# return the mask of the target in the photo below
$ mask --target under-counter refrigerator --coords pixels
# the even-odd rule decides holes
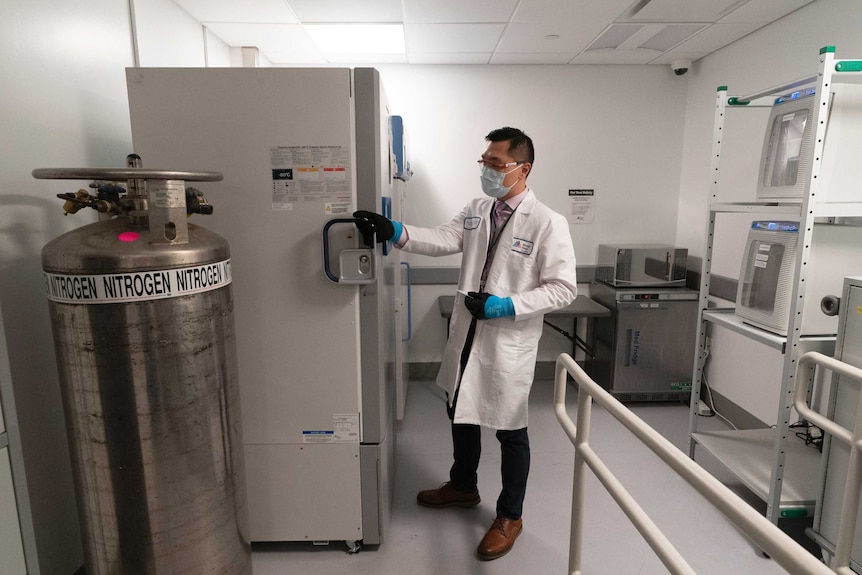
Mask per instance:
[[[698,306],[698,292],[684,287],[655,287],[617,288],[598,282],[590,284],[590,297],[612,311],[608,317],[595,319],[593,323],[594,358],[589,364],[591,377],[621,401],[660,401],[687,400],[691,391]]]
[[[144,168],[216,170],[224,173],[224,182],[207,186],[206,195],[215,212],[200,223],[230,242],[251,540],[256,541],[334,541],[382,543],[391,508],[394,443],[394,393],[399,321],[400,252],[384,244],[374,245],[369,263],[377,263],[372,283],[332,282],[325,273],[323,241],[325,224],[333,218],[349,219],[355,209],[398,212],[398,197],[392,193],[393,170],[388,103],[377,71],[370,68],[164,69],[130,68],[127,75],[134,152],[141,156]],[[328,231],[334,253],[364,248],[353,223],[340,223]]]

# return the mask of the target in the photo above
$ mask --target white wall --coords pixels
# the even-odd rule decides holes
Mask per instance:
[[[144,67],[204,67],[206,58],[204,52],[205,30],[201,24],[171,0],[148,0],[135,2],[135,19],[139,56],[139,66]]]
[[[430,227],[450,221],[473,197],[481,194],[477,161],[487,144],[483,137],[493,129],[507,125],[521,128],[534,139],[536,158],[528,183],[541,200],[565,215],[570,209],[568,189],[595,189],[595,222],[570,226],[579,265],[594,265],[597,244],[608,242],[652,242],[671,243],[675,242],[686,85],[686,77],[676,77],[667,66],[380,66],[392,112],[403,116],[410,138],[411,161],[415,172],[407,187],[405,223]],[[407,349],[410,362],[439,362],[445,337],[445,321],[439,317],[435,298],[442,293],[454,294],[454,287],[415,286],[413,300],[414,338]],[[552,360],[562,351],[571,351],[570,342],[547,329],[540,350],[540,360]],[[434,258],[407,253],[407,259],[413,266],[459,266],[460,256]]]
[[[0,226],[0,290],[19,422],[42,574],[71,574],[83,563],[64,423],[40,263],[40,248],[57,235],[95,219],[89,214],[64,219],[56,193],[75,191],[78,183],[33,180],[30,173],[36,167],[119,165],[130,148],[130,133],[123,68],[132,64],[128,5],[108,0],[83,0],[73,3],[33,0],[30,2],[0,2],[0,69],[3,80],[0,90]]]
[[[569,187],[596,189],[596,223],[572,228],[579,263],[591,264],[599,241],[673,241],[697,253],[703,241],[714,89],[721,83],[743,93],[809,73],[821,45],[837,44],[839,56],[862,56],[862,37],[858,36],[859,8],[855,0],[821,0],[695,64],[687,76],[675,78],[667,67],[513,67],[387,66],[381,68],[394,111],[405,116],[411,134],[416,167],[406,221],[429,226],[447,220],[477,193],[475,160],[484,148],[483,135],[504,123],[522,127],[537,140],[537,163],[529,182],[543,200],[564,211]],[[111,0],[83,0],[73,3],[32,0],[25,2],[0,2],[0,191],[0,292],[42,573],[70,575],[82,562],[63,417],[40,266],[40,248],[54,237],[95,219],[86,213],[64,219],[55,193],[77,190],[78,183],[33,180],[30,170],[40,167],[118,166],[132,149],[123,69],[134,64],[128,4]],[[235,52],[209,35],[168,0],[138,4],[140,63],[169,66],[231,65]],[[441,328],[443,321],[428,309],[417,320],[417,330]],[[418,351],[418,362],[437,354],[444,334],[436,330],[427,348]],[[732,382],[712,381],[742,405],[746,395],[733,392]],[[457,265],[457,261],[416,261],[416,265]],[[428,287],[427,308],[437,295]]]
[[[859,32],[862,21],[862,8],[857,0],[817,0],[780,20],[695,63],[688,75],[690,79],[687,103],[679,210],[676,242],[692,247],[697,255],[703,255],[705,225],[710,194],[710,159],[716,87],[726,85],[731,95],[743,95],[815,74],[819,65],[819,49],[827,45],[836,46],[838,58],[862,58],[862,36]],[[781,356],[740,336],[713,329],[714,345],[710,382],[714,389],[769,424],[776,422],[781,372]],[[766,124],[766,114],[734,111],[726,116],[734,123],[726,127],[723,151],[728,153],[722,164],[722,180],[729,176],[733,183],[723,182],[718,201],[753,201],[756,164]],[[753,217],[722,216],[716,237],[721,246],[714,255],[713,273],[737,278],[748,225]],[[743,366],[757,366],[757,374],[747,373]]]
[[[82,0],[73,3],[33,0],[26,2],[0,2],[0,208],[0,303],[3,309],[11,368],[41,574],[71,575],[83,562],[66,435],[40,263],[40,248],[52,238],[96,219],[89,211],[64,219],[58,194],[77,190],[84,182],[34,180],[30,171],[42,167],[122,167],[126,154],[132,151],[124,68],[135,64],[128,3],[111,0]],[[159,28],[138,35],[141,62],[153,65],[203,65],[203,28],[168,0],[136,3],[138,23],[159,23]],[[227,47],[218,41],[210,44],[227,58]]]
[[[535,140],[536,160],[528,182],[541,200],[565,214],[569,207],[569,188],[590,188],[596,191],[596,222],[571,226],[579,264],[593,264],[597,243],[612,241],[675,241],[686,79],[675,76],[666,66],[408,66],[380,66],[393,113],[402,115],[410,135],[412,161],[415,173],[408,186],[406,223],[428,226],[446,223],[480,192],[477,161],[487,144],[483,137],[493,129],[507,125],[521,128]],[[457,264],[458,260],[409,255],[413,265],[436,266]]]

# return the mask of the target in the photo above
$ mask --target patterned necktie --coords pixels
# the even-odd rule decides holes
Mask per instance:
[[[497,201],[494,208],[492,221],[492,225],[489,242],[489,248],[481,276],[481,289],[484,290],[484,286],[487,279],[487,276],[497,248],[497,237],[513,212],[511,208],[505,202]]]
[[[490,242],[493,243],[502,227],[511,215],[512,210],[507,203],[500,201],[496,201],[494,209],[494,219]]]

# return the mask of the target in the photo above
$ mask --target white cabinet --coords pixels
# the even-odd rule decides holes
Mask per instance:
[[[790,425],[795,373],[798,356],[807,351],[819,351],[830,356],[834,347],[835,336],[804,336],[803,316],[806,300],[806,289],[814,239],[815,219],[819,224],[853,222],[862,216],[862,195],[855,193],[856,201],[825,202],[819,200],[829,192],[829,185],[819,179],[832,102],[830,95],[838,84],[862,84],[862,60],[836,60],[833,47],[825,47],[820,54],[820,66],[817,75],[787,83],[747,96],[728,98],[727,87],[718,87],[716,98],[711,174],[712,198],[709,208],[701,281],[699,324],[691,400],[689,452],[693,459],[698,445],[713,455],[738,477],[740,481],[767,503],[766,517],[775,523],[781,518],[813,516],[817,489],[816,471],[821,454],[797,439]],[[748,325],[737,318],[732,309],[716,310],[710,308],[710,289],[716,221],[723,214],[769,214],[770,218],[799,221],[799,236],[794,265],[787,336],[779,336]],[[718,202],[718,194],[726,114],[757,107],[772,106],[776,96],[814,87],[817,100],[811,119],[813,128],[805,136],[813,150],[811,171],[806,174],[801,199],[752,202]],[[775,427],[767,429],[718,432],[698,432],[698,402],[703,381],[703,366],[708,354],[707,329],[728,329],[751,339],[753,344],[764,346],[764,352],[783,354],[783,364],[779,395],[775,398],[778,410]],[[717,358],[710,361],[732,361],[734,358]]]

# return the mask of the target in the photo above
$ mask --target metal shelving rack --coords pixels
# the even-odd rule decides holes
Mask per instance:
[[[767,503],[766,517],[775,524],[781,518],[813,516],[818,478],[810,471],[818,467],[820,454],[796,439],[789,429],[797,359],[804,352],[816,350],[831,356],[835,337],[802,337],[802,313],[805,295],[806,264],[809,260],[815,218],[862,217],[862,203],[817,203],[816,196],[830,103],[829,93],[832,82],[862,84],[862,60],[836,60],[834,46],[821,48],[819,74],[742,97],[728,97],[726,86],[718,87],[716,98],[711,169],[711,196],[700,288],[699,324],[691,398],[689,433],[689,457],[694,458],[696,445],[700,445],[736,474],[740,481]],[[722,203],[717,201],[723,133],[726,113],[732,108],[772,107],[774,98],[802,87],[816,85],[817,104],[809,137],[814,138],[812,171],[801,203],[780,203],[746,202]],[[709,309],[711,271],[716,217],[723,213],[756,213],[797,217],[800,221],[800,244],[796,257],[788,336],[781,337],[747,325],[736,319],[732,309]],[[734,331],[776,350],[784,355],[777,425],[768,429],[716,432],[697,432],[697,417],[704,363],[708,354],[705,347],[707,324]]]

